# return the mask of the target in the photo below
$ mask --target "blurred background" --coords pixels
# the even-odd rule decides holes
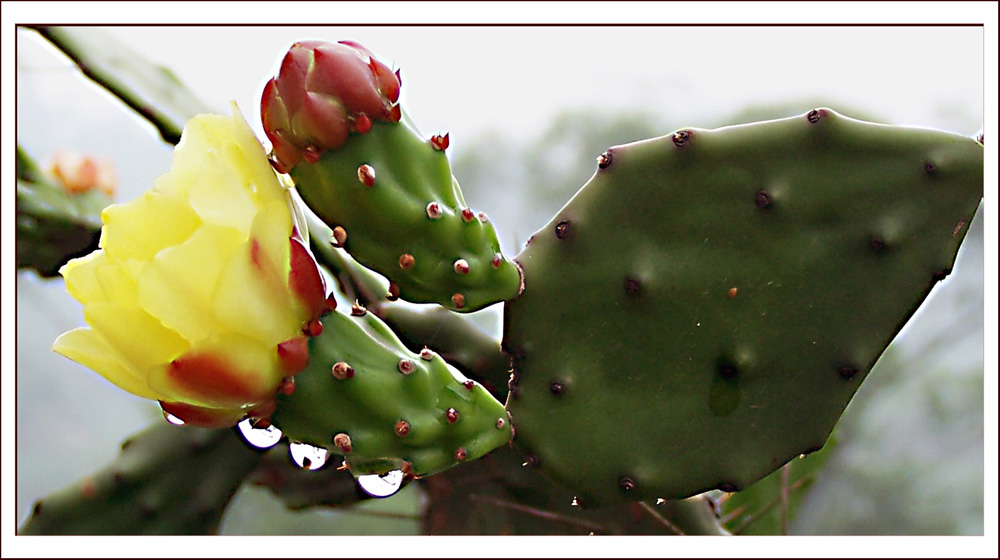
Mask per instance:
[[[595,169],[595,157],[609,146],[670,133],[681,126],[707,128],[799,114],[823,105],[855,118],[976,135],[984,120],[984,33],[981,27],[154,27],[110,27],[108,31],[150,60],[169,67],[197,96],[221,113],[234,99],[262,138],[257,109],[260,91],[288,46],[297,39],[355,40],[403,72],[403,104],[425,135],[449,131],[454,169],[471,207],[487,212],[499,232],[504,252],[513,255],[587,180]],[[866,380],[836,430],[838,444],[789,529],[796,534],[983,534],[984,528],[984,253],[981,211],[971,228],[952,275],[938,287]],[[34,501],[109,463],[123,438],[162,418],[156,405],[124,393],[90,371],[51,352],[50,345],[59,334],[83,324],[80,306],[64,292],[63,282],[17,272],[16,479],[18,524],[25,519]],[[17,142],[41,163],[62,148],[114,160],[120,183],[116,200],[131,200],[169,168],[171,151],[151,127],[79,74],[71,64],[31,30],[17,30]],[[393,497],[349,510],[289,511],[263,488],[242,488],[226,514],[224,534],[418,534],[421,496],[416,484]],[[485,330],[500,336],[500,309],[480,311],[476,320]]]

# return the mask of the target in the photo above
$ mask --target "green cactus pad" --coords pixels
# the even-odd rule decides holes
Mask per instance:
[[[271,419],[290,439],[326,448],[332,453],[344,456],[346,464],[354,475],[385,473],[397,469],[415,477],[431,475],[465,461],[471,461],[510,441],[512,433],[507,414],[502,405],[482,386],[465,378],[434,352],[427,350],[418,354],[409,351],[384,323],[372,314],[356,307],[350,316],[335,311],[323,319],[323,333],[310,340],[310,361],[308,367],[295,377],[295,390],[289,395],[279,394],[277,409]]]
[[[596,174],[516,258],[524,273],[524,294],[506,305],[504,347],[515,359],[509,402],[519,441],[533,451],[541,467],[590,503],[689,496],[709,489],[738,490],[753,483],[797,455],[820,448],[875,361],[936,284],[947,275],[983,193],[983,147],[976,140],[948,133],[859,122],[823,108],[799,117],[713,130],[686,129],[664,137],[613,148],[600,156]]]
[[[375,122],[365,134],[354,134],[344,146],[325,152],[315,163],[301,162],[289,171],[303,199],[333,230],[349,253],[362,264],[386,276],[398,290],[393,295],[416,303],[437,303],[455,311],[468,312],[517,296],[521,277],[516,266],[502,255],[495,231],[484,215],[468,209],[439,139],[433,142],[422,137],[405,117],[398,123]]]

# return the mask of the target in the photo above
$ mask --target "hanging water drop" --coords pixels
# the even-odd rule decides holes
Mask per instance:
[[[163,415],[167,422],[173,425],[182,426],[186,423],[182,419],[168,412],[163,411]]]
[[[282,437],[282,431],[272,424],[264,428],[254,427],[253,422],[250,418],[246,418],[238,424],[241,433],[245,440],[252,445],[259,448],[264,449],[272,447],[278,443]]]
[[[316,447],[312,445],[300,442],[293,442],[289,444],[289,451],[292,459],[299,467],[310,470],[317,470],[323,467],[328,457],[328,451],[324,448]]]
[[[361,475],[356,477],[356,481],[361,488],[369,495],[376,498],[384,498],[392,496],[400,490],[405,477],[403,471],[398,469],[389,472],[384,475],[372,474]]]

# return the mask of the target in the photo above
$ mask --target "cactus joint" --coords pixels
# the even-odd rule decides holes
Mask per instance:
[[[449,424],[454,424],[458,421],[459,417],[458,411],[454,408],[448,408],[445,414],[445,418]]]
[[[398,300],[400,298],[401,292],[399,285],[391,281],[389,284],[387,293],[385,297],[390,302]]]
[[[333,246],[338,247],[342,247],[346,244],[347,238],[347,233],[345,229],[341,226],[334,226],[332,234],[332,242]]]
[[[550,384],[550,391],[553,395],[558,396],[562,395],[565,390],[565,386],[562,382],[558,381],[552,381]]]
[[[628,295],[635,295],[639,293],[642,286],[640,280],[636,278],[632,277],[626,277],[624,281],[624,289]]]
[[[739,373],[737,366],[724,359],[720,359],[716,368],[717,374],[724,379],[731,379],[737,376]]]
[[[305,324],[302,329],[303,334],[313,337],[319,336],[323,331],[323,326],[321,322],[317,319],[312,319]]]
[[[337,362],[332,368],[332,375],[339,380],[344,380],[353,378],[355,373],[355,369],[345,362]]]
[[[600,154],[597,158],[597,164],[600,169],[604,169],[611,165],[613,159],[612,150],[608,150]]]
[[[432,147],[437,151],[445,151],[449,146],[450,142],[449,137],[449,133],[445,133],[444,135],[433,135],[430,140]]]
[[[409,422],[405,420],[399,419],[394,425],[394,433],[399,437],[404,437],[408,435],[411,427]]]
[[[570,221],[566,220],[558,223],[555,227],[555,234],[558,239],[564,239],[568,236],[571,225]]]
[[[806,116],[808,122],[812,124],[818,123],[822,118],[826,116],[825,111],[818,109],[814,109],[809,112]]]
[[[856,368],[849,366],[843,366],[839,368],[838,372],[841,377],[845,379],[850,379],[854,377],[858,372]]]
[[[355,317],[360,317],[365,316],[367,312],[366,308],[356,301],[352,306],[351,315]]]
[[[399,264],[400,268],[404,270],[408,270],[412,268],[415,263],[415,259],[413,255],[408,253],[405,253],[399,257]]]
[[[761,190],[755,196],[755,203],[758,208],[765,209],[770,209],[772,206],[772,200],[771,196],[767,191]]]
[[[333,439],[334,445],[338,447],[342,452],[346,454],[352,452],[352,444],[351,439],[349,435],[345,433],[337,433]]]
[[[469,266],[468,262],[464,259],[458,259],[454,262],[453,267],[454,271],[458,274],[464,275],[469,273]]]
[[[410,375],[415,372],[416,366],[413,361],[404,358],[397,363],[397,369],[404,375]]]
[[[352,124],[353,130],[361,134],[365,134],[371,129],[372,121],[365,113],[361,112],[355,116]]]
[[[466,208],[461,211],[461,215],[464,222],[470,223],[476,220],[476,215],[470,208]]]
[[[375,171],[373,167],[367,164],[363,164],[357,169],[358,180],[367,187],[373,187],[375,184]]]
[[[434,357],[434,352],[429,349],[425,347],[421,350],[420,354],[420,358],[426,361],[431,361]]]
[[[465,306],[465,297],[460,293],[456,293],[452,295],[451,300],[452,303],[455,308],[460,309]]]
[[[426,208],[426,212],[428,217],[433,220],[436,220],[440,218],[443,212],[441,206],[438,202],[429,202]]]
[[[618,485],[620,489],[626,492],[630,492],[636,488],[636,482],[631,478],[627,476],[624,476],[618,479]]]
[[[674,145],[678,147],[682,147],[688,143],[692,139],[693,133],[687,130],[681,130],[674,133],[671,138]]]

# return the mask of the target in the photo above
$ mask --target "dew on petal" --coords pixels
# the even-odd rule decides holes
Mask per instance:
[[[182,426],[186,423],[182,419],[168,412],[163,411],[163,415],[167,422],[173,425]]]

